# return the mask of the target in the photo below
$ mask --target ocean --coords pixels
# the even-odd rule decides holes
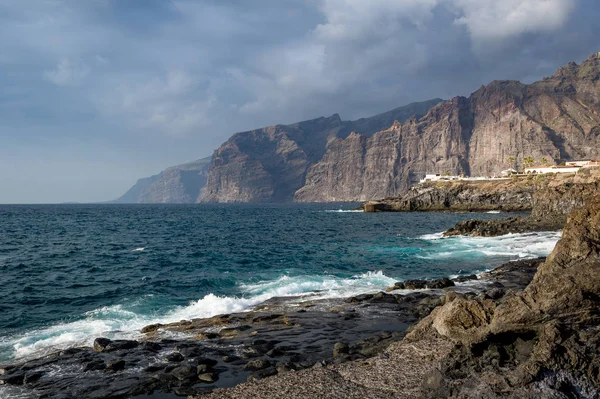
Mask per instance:
[[[507,261],[548,255],[560,237],[558,232],[519,234],[490,238],[457,237],[441,238],[441,232],[459,221],[472,218],[503,218],[505,214],[483,213],[366,213],[351,211],[356,204],[291,204],[287,205],[0,205],[0,364],[41,356],[65,348],[91,344],[96,337],[137,338],[143,326],[247,310],[272,297],[288,297],[291,302],[306,298],[336,298],[383,290],[399,280],[447,277],[485,272]]]

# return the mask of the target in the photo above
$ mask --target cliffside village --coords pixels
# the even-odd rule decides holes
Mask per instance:
[[[512,168],[502,171],[500,176],[495,176],[491,177],[487,176],[469,177],[462,175],[458,176],[442,174],[426,174],[425,178],[421,179],[420,183],[440,181],[476,181],[499,180],[508,179],[514,176],[518,177],[523,176],[544,174],[565,173],[577,173],[580,169],[585,168],[600,167],[600,162],[589,160],[583,160],[579,161],[571,161],[567,162],[563,165],[561,165],[526,167],[521,173]]]

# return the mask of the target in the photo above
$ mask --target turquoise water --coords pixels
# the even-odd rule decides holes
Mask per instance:
[[[0,362],[37,356],[62,348],[90,343],[95,337],[135,338],[144,325],[246,310],[270,297],[340,297],[384,289],[401,279],[432,278],[481,272],[512,259],[541,256],[550,252],[559,237],[558,233],[512,235],[495,238],[457,238],[441,239],[438,233],[467,218],[499,218],[503,214],[438,214],[434,213],[370,214],[349,211],[353,205],[103,205],[0,206]]]

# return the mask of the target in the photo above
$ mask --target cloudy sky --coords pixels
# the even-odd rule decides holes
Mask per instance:
[[[414,101],[468,94],[494,79],[516,79],[529,82],[552,74],[557,67],[573,60],[579,62],[600,49],[600,5],[597,0],[57,0],[0,0],[0,203],[16,203],[112,200],[120,195],[140,177],[154,174],[168,166],[205,157],[236,131],[340,113],[344,120],[367,116]]]

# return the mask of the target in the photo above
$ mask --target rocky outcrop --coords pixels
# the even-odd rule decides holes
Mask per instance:
[[[192,203],[197,202],[201,189],[206,183],[208,169],[210,165],[210,158],[205,158],[193,162],[171,167],[163,171],[159,174],[146,178],[141,179],[120,198],[111,202],[118,203]]]
[[[374,211],[400,212],[429,211],[482,212],[495,210],[507,212],[522,211],[530,211],[533,206],[533,195],[544,183],[538,179],[531,179],[522,178],[514,179],[487,181],[448,181],[424,183],[415,185],[404,196],[387,198],[379,201],[371,201]],[[368,206],[364,203],[363,208],[367,211]]]
[[[514,81],[495,81],[472,94],[469,98],[459,97],[439,104],[420,119],[413,118],[403,124],[397,124],[370,137],[359,134],[333,140],[322,160],[308,170],[305,186],[296,193],[295,200],[302,202],[345,201],[365,201],[394,196],[404,192],[427,173],[449,173],[454,175],[493,176],[510,167],[522,167],[526,157],[559,161],[600,157],[600,57],[596,53],[580,65],[572,63],[558,70],[553,76],[529,85]],[[513,156],[514,163],[508,161]]]
[[[592,169],[585,169],[572,176],[541,176],[536,185],[537,189],[532,197],[532,211],[529,217],[516,217],[505,219],[481,220],[468,220],[460,222],[455,226],[444,233],[445,236],[469,235],[478,236],[496,236],[511,233],[524,233],[528,232],[561,230],[565,223],[568,215],[574,210],[582,207],[591,198],[600,194],[600,170]]]
[[[497,301],[484,296],[471,299],[458,296],[452,301],[434,311],[418,325],[407,339],[416,341],[435,334],[454,342],[455,346],[441,363],[441,367],[431,373],[423,389],[430,396],[470,398],[481,397],[550,397],[562,398],[577,397],[597,397],[600,393],[600,327],[600,196],[588,200],[585,206],[570,215],[562,237],[545,263],[540,266],[531,283],[522,291],[508,295]]]
[[[337,114],[327,118],[320,118],[289,125],[279,125],[235,134],[214,153],[207,183],[202,191],[201,202],[282,202],[291,201],[295,192],[305,184],[306,173],[309,167],[318,162],[323,156],[328,145],[337,138],[345,138],[353,131],[359,131],[367,137],[374,133],[390,126],[397,120],[404,121],[413,115],[422,116],[433,106],[443,100],[437,99],[419,103],[415,103],[372,117],[350,122],[342,120]]]

